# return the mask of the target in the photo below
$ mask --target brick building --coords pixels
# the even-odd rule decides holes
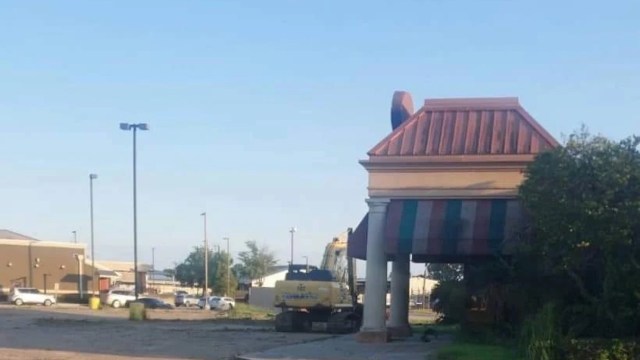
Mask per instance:
[[[91,290],[92,267],[86,263],[85,254],[85,245],[81,244],[49,241],[43,241],[7,230],[0,230],[0,296],[8,294],[11,287],[17,286],[34,287],[49,293],[64,294],[77,294],[81,291],[85,293]]]

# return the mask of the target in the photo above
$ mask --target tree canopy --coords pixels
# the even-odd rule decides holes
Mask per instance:
[[[259,247],[255,241],[246,241],[247,250],[239,253],[238,257],[240,261],[240,266],[236,267],[236,270],[239,275],[251,280],[257,280],[262,283],[264,276],[268,273],[269,269],[276,265],[277,261],[273,252],[266,246]]]
[[[440,281],[458,281],[462,280],[463,274],[463,264],[445,263],[426,263],[427,273],[427,277],[433,280]]]
[[[625,336],[640,333],[640,211],[640,138],[634,137],[617,142],[582,131],[570,136],[565,146],[539,155],[526,171],[526,178],[520,189],[520,194],[531,222],[526,237],[528,241],[520,254],[522,259],[528,259],[527,265],[536,271],[538,293],[544,294],[544,301],[560,302],[566,327],[574,334],[592,336]]]
[[[237,280],[231,269],[233,261],[226,252],[222,251],[218,252],[214,252],[209,248],[208,255],[208,287],[212,290],[214,294],[224,294],[233,295],[237,286]],[[177,265],[175,275],[177,280],[186,285],[204,287],[204,246],[194,248],[194,249],[183,262]],[[231,272],[229,276],[230,282],[229,290],[227,293],[227,272]]]

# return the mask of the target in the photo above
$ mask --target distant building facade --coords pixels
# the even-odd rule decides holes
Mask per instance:
[[[44,292],[58,294],[88,293],[92,287],[92,267],[86,264],[85,251],[85,246],[81,244],[40,240],[8,230],[0,230],[0,295],[6,296],[12,287],[34,287]]]

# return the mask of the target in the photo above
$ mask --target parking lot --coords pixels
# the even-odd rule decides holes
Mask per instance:
[[[326,334],[284,334],[274,332],[272,323],[268,320],[232,320],[212,311],[204,311],[196,309],[149,310],[149,321],[135,322],[127,320],[128,310],[107,308],[93,312],[85,306],[66,306],[61,304],[52,307],[0,305],[0,358],[5,359],[84,359],[99,360],[148,359],[234,359],[237,355],[265,350],[284,345],[311,341],[327,338]]]

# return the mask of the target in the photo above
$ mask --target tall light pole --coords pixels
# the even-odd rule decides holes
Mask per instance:
[[[203,216],[204,222],[204,295],[205,301],[203,309],[209,309],[208,296],[208,252],[207,228],[207,219],[206,212],[200,214]]]
[[[94,215],[93,192],[93,180],[98,178],[98,174],[89,174],[90,186],[90,225],[91,245],[92,277],[92,295],[95,295],[96,289],[96,281],[95,277],[96,273],[95,264],[94,238]]]
[[[227,242],[227,260],[226,279],[226,287],[225,296],[229,296],[230,292],[230,258],[229,243],[229,239],[230,238],[226,237],[222,239]]]
[[[73,231],[72,231],[74,242],[75,243],[77,243],[77,231],[75,230]]]
[[[296,227],[291,227],[289,231],[291,234],[291,258],[290,263],[293,267],[294,261],[294,234],[297,230]]]
[[[152,265],[151,278],[151,282],[153,283],[155,279],[155,247],[152,247]]]
[[[308,256],[303,256],[304,259],[305,257],[306,269],[306,273],[309,273],[309,267]]]
[[[134,290],[136,300],[139,294],[139,278],[138,273],[137,250],[137,173],[137,159],[136,138],[137,130],[141,130],[144,131],[149,130],[148,125],[145,123],[132,124],[126,123],[120,123],[120,129],[126,131],[132,130],[133,134],[133,226],[134,248]]]

